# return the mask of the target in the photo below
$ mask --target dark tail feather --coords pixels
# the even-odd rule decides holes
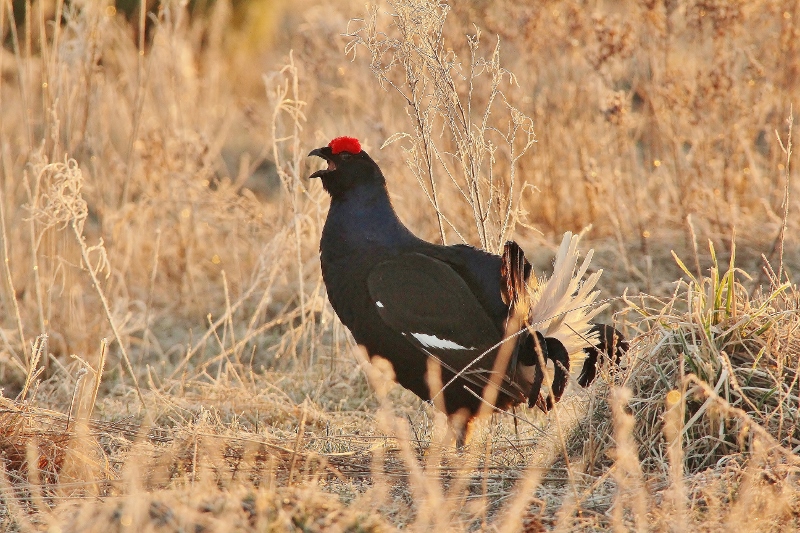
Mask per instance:
[[[547,413],[562,396],[569,381],[570,359],[566,347],[556,338],[544,338],[541,333],[535,331],[535,335],[522,333],[516,353],[519,358],[519,362],[526,366],[534,366],[535,370],[534,379],[528,395],[528,406],[537,405]],[[527,260],[521,247],[515,241],[506,241],[501,262],[501,295],[504,302],[513,310],[526,312],[528,301],[527,283],[532,271],[532,266]],[[585,388],[595,380],[601,352],[618,366],[622,357],[629,349],[629,345],[620,332],[611,326],[604,324],[595,324],[590,331],[599,333],[597,345],[585,348],[586,357],[577,382]],[[548,359],[554,362],[555,369],[550,395],[544,399],[540,393],[545,371],[544,364]]]
[[[506,304],[512,307],[527,297],[527,292],[526,283],[531,273],[532,267],[525,257],[524,253],[520,246],[514,241],[507,241],[504,246],[501,264],[501,278],[504,282],[501,288],[502,292],[501,296]]]
[[[586,356],[582,369],[577,381],[581,387],[585,388],[593,382],[596,376],[597,370],[597,361],[599,356],[599,352],[597,348],[593,346],[591,346],[584,349]]]
[[[544,377],[544,367],[548,357],[547,344],[543,336],[540,332],[536,331],[535,334],[528,334],[522,339],[520,348],[520,360],[524,365],[529,366],[533,365],[535,373],[533,382],[528,395],[528,406],[532,407],[535,405],[543,406],[542,401],[540,396],[540,392]]]
[[[596,377],[599,358],[601,353],[605,354],[615,365],[619,365],[622,357],[629,349],[629,345],[620,332],[611,326],[606,324],[597,324],[592,328],[591,332],[598,332],[598,341],[596,346],[589,347],[584,350],[587,356],[585,360],[580,374],[578,378],[578,383],[584,388],[591,384]]]
[[[570,364],[569,354],[563,344],[558,340],[554,338],[546,338],[548,356],[554,363],[554,373],[553,382],[551,388],[551,394],[546,399],[546,406],[548,411],[552,408],[555,403],[559,401],[563,394],[568,383]]]
[[[538,406],[543,412],[547,412],[553,407],[554,403],[559,401],[565,391],[568,381],[570,362],[569,355],[563,344],[555,338],[544,338],[540,332],[536,331],[534,335],[528,335],[521,340],[520,351],[520,362],[527,366],[534,366],[535,376],[528,395],[528,407]],[[545,398],[541,394],[541,388],[544,378],[545,365],[547,360],[552,360],[555,366],[554,377],[551,387],[551,394]]]

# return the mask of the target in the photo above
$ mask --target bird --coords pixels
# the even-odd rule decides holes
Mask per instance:
[[[320,239],[320,260],[323,279],[332,308],[358,344],[365,348],[370,358],[381,357],[391,363],[396,381],[425,401],[429,401],[446,414],[458,447],[464,447],[473,420],[484,412],[501,411],[522,403],[548,411],[564,393],[573,359],[585,359],[580,385],[587,386],[594,378],[599,354],[623,349],[622,335],[612,327],[589,322],[604,308],[592,304],[598,292],[593,290],[601,270],[580,282],[587,270],[590,253],[578,268],[577,236],[566,233],[556,256],[552,278],[537,279],[519,244],[510,240],[499,256],[466,244],[440,245],[419,238],[403,224],[392,206],[384,173],[354,137],[342,136],[308,154],[324,159],[328,166],[311,174],[308,179],[319,178],[331,201]],[[554,370],[548,392],[542,392],[549,361]]]

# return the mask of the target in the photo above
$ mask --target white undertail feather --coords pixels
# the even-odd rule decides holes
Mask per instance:
[[[596,334],[590,337],[589,332],[592,326],[591,320],[609,304],[593,305],[600,292],[594,288],[602,273],[601,269],[582,281],[593,255],[593,249],[588,252],[578,268],[579,257],[578,246],[580,236],[567,232],[564,236],[556,257],[552,276],[545,280],[537,280],[532,276],[528,287],[531,305],[528,320],[529,326],[540,332],[546,337],[555,337],[564,345],[570,355],[571,371],[579,371],[585,357],[584,348],[597,341]]]

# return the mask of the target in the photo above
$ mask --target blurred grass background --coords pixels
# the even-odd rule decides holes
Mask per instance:
[[[46,524],[78,530],[102,518],[123,530],[129,517],[142,527],[195,523],[220,529],[230,508],[244,528],[306,516],[311,529],[325,530],[324,517],[360,527],[430,526],[458,515],[452,528],[499,527],[516,479],[530,480],[524,465],[551,465],[560,446],[553,421],[527,409],[515,431],[513,418],[488,422],[475,448],[484,446],[466,479],[486,475],[458,496],[437,493],[439,454],[427,459],[434,482],[391,488],[393,477],[414,476],[414,466],[400,459],[435,448],[439,420],[410,394],[391,389],[392,409],[366,378],[347,335],[327,304],[318,266],[318,240],[328,201],[320,186],[305,179],[317,166],[305,154],[339,135],[355,135],[385,171],[396,210],[413,230],[432,241],[441,238],[436,213],[415,178],[414,114],[397,90],[408,82],[398,50],[404,19],[424,29],[448,65],[456,96],[482,110],[492,85],[485,74],[470,82],[470,68],[485,69],[499,43],[499,64],[504,70],[501,101],[531,120],[536,142],[515,164],[516,180],[510,181],[512,145],[492,144],[491,167],[500,199],[513,198],[517,239],[540,271],[547,272],[562,232],[588,229],[582,245],[595,249],[604,297],[627,296],[641,305],[624,326],[629,337],[645,334],[635,354],[658,354],[666,337],[653,334],[654,324],[671,324],[704,349],[712,388],[723,371],[718,346],[671,313],[692,313],[695,292],[682,293],[676,280],[687,277],[670,254],[673,249],[698,280],[727,264],[735,241],[737,281],[718,291],[741,298],[743,308],[757,308],[759,284],[776,292],[798,268],[796,165],[783,149],[797,136],[787,125],[800,88],[800,7],[787,2],[685,0],[650,1],[436,2],[417,0],[381,3],[372,12],[359,1],[190,1],[140,2],[4,0],[0,12],[0,195],[4,268],[0,289],[0,381],[6,403],[3,428],[5,527],[24,529]],[[584,527],[604,527],[610,519],[609,470],[581,478],[603,461],[602,452],[595,461],[573,455],[538,490],[540,515],[516,513],[535,528],[581,519]],[[437,171],[440,210],[454,224],[444,230],[448,242],[480,243],[470,206],[445,174],[459,165],[447,155]],[[791,368],[797,342],[788,322],[746,362],[751,367],[766,353],[790,354],[775,367]],[[456,152],[438,109],[431,108],[430,138],[446,155]],[[313,454],[349,453],[336,469],[360,473],[329,480]],[[660,414],[645,408],[649,443],[661,440]],[[562,508],[561,503],[581,482],[599,492]],[[718,509],[695,519],[712,526],[736,521]],[[774,313],[785,318],[797,311],[791,290]],[[499,106],[489,116],[498,136],[510,108]],[[386,450],[376,445],[410,430],[414,437]],[[382,517],[359,514],[365,501],[383,506]],[[650,516],[667,519],[676,510],[652,506]],[[644,519],[635,507],[614,525]],[[378,45],[364,45],[373,21]],[[659,316],[658,304],[671,306],[661,321],[640,316]],[[437,496],[451,503],[437,519]],[[481,31],[473,56],[467,36]],[[399,131],[413,134],[382,148]],[[251,469],[238,480],[236,460]],[[196,498],[183,489],[204,482]],[[760,326],[741,335],[767,335]],[[797,382],[790,380],[785,407]],[[684,371],[668,366],[671,378]]]

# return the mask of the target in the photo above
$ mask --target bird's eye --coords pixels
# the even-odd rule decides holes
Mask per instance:
[[[341,159],[344,161],[350,160],[352,157],[352,155],[348,153],[345,152],[341,154]]]

